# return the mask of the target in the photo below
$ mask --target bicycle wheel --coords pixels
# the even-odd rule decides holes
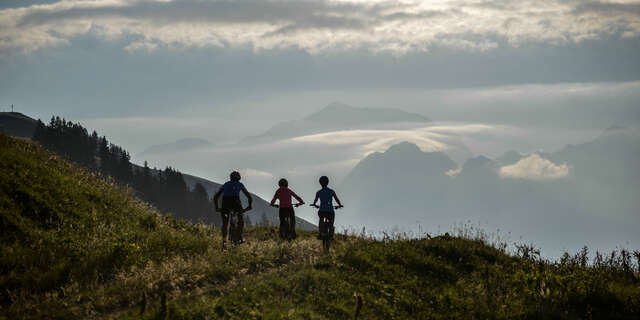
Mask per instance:
[[[320,233],[319,236],[322,241],[323,248],[325,252],[328,252],[330,247],[329,224],[328,226],[329,223],[326,218],[321,218],[319,225],[320,223],[319,229]]]
[[[230,241],[234,244],[238,244],[241,242],[240,227],[238,213],[231,213],[230,222],[230,229],[229,233],[230,237]]]

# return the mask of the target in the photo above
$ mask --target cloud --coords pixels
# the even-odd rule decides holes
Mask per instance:
[[[3,55],[30,52],[55,46],[66,45],[77,36],[90,34],[105,39],[130,39],[126,50],[155,50],[159,48],[210,47],[249,47],[257,50],[287,48],[298,48],[313,54],[348,50],[387,51],[399,54],[418,51],[426,51],[435,46],[468,51],[484,51],[496,49],[503,41],[515,47],[525,43],[540,43],[563,44],[610,37],[622,34],[626,37],[637,37],[640,33],[640,4],[635,1],[620,2],[534,1],[507,1],[499,0],[479,1],[457,0],[431,1],[304,1],[282,0],[201,1],[197,0],[164,1],[142,0],[116,0],[94,1],[78,0],[0,10],[0,51]]]
[[[248,168],[244,168],[246,169],[240,169],[239,172],[241,172],[243,176],[251,178],[268,179],[274,178],[274,176],[272,173],[265,171],[254,169]]]
[[[401,142],[408,141],[414,143],[424,151],[429,152],[444,151],[450,148],[448,145],[441,141],[446,136],[429,131],[425,128],[416,128],[418,129],[400,130],[352,130],[334,131],[326,133],[315,134],[292,138],[291,142],[316,145],[339,146],[353,146],[365,156],[371,153],[384,151],[393,145]]]
[[[499,171],[500,176],[504,178],[522,179],[540,181],[554,180],[564,178],[569,175],[569,166],[565,163],[557,165],[537,154],[533,154],[520,160],[516,163],[512,165],[501,167]]]
[[[445,172],[446,175],[450,177],[455,177],[462,172],[462,168],[460,167],[461,168],[453,169],[449,170]]]

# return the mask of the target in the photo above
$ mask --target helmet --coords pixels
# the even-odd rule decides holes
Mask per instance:
[[[319,183],[323,186],[327,186],[329,183],[329,178],[326,176],[321,176],[319,179]]]
[[[240,181],[241,179],[240,173],[237,171],[233,171],[230,175],[230,180],[236,181]]]
[[[285,179],[283,178],[279,180],[278,185],[281,187],[288,187],[288,181]]]

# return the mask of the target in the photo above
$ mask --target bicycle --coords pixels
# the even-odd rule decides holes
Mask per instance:
[[[329,217],[325,216],[321,216],[319,219],[319,237],[322,241],[324,252],[328,252],[330,248],[330,244],[333,239],[334,227]],[[344,206],[339,205],[333,207],[336,210],[343,208]],[[310,206],[314,207],[317,209],[321,208],[317,205],[311,204]]]
[[[241,215],[250,210],[250,208],[248,207],[240,211],[233,211],[229,213],[229,239],[232,244],[238,245],[244,242],[242,235],[243,224],[244,222]],[[242,224],[241,222],[242,219]]]
[[[286,215],[282,218],[279,232],[280,234],[280,239],[282,240],[286,239],[287,240],[291,240],[295,239],[295,222],[290,220],[290,216]],[[297,203],[299,204],[294,204],[294,207],[298,207],[302,205],[302,203]],[[276,208],[280,208],[280,206],[278,205],[271,205]]]

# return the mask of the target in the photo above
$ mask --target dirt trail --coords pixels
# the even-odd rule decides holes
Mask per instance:
[[[285,242],[275,241],[271,239],[267,240],[262,240],[248,236],[245,243],[237,246],[229,246],[225,249],[220,248],[221,254],[234,254],[234,251],[258,257],[267,252],[280,249],[287,249],[291,252],[291,256],[285,261],[267,261],[271,265],[251,270],[248,268],[243,268],[233,277],[225,282],[217,283],[207,283],[181,295],[168,295],[169,300],[182,299],[194,300],[204,296],[218,297],[222,296],[236,288],[238,284],[248,279],[255,279],[256,281],[275,272],[280,272],[295,265],[306,264],[312,267],[317,261],[323,257],[327,257],[333,261],[333,254],[326,255],[323,251],[321,242],[313,237],[308,237],[296,240],[292,242]],[[101,315],[99,319],[109,319],[118,318],[129,315],[138,314],[140,310],[140,303],[137,303],[135,306],[117,309],[110,313]],[[157,301],[147,301],[147,308],[157,308],[161,302],[157,299]],[[347,243],[344,243],[339,246],[342,247]]]

